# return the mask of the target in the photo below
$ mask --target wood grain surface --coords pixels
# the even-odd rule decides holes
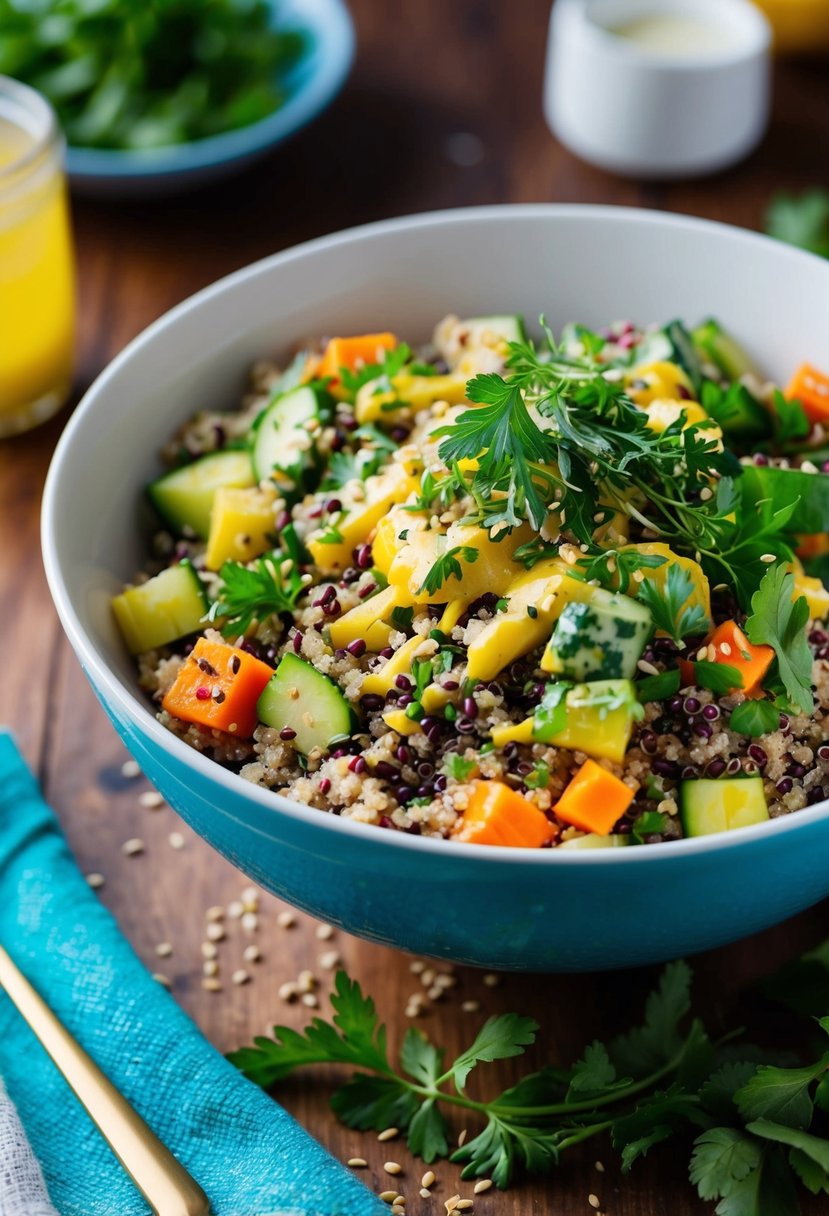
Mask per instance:
[[[608,176],[577,161],[551,138],[541,116],[540,97],[548,5],[544,0],[421,0],[397,7],[379,0],[353,0],[360,49],[346,92],[317,124],[264,164],[223,185],[172,201],[123,203],[75,201],[79,275],[78,394],[133,335],[183,297],[237,267],[301,240],[372,219],[426,209],[508,201],[606,202],[683,211],[756,227],[774,190],[826,183],[827,161],[814,155],[829,139],[829,73],[820,61],[778,65],[773,125],[763,147],[738,169],[698,183],[648,186]],[[82,869],[105,876],[101,896],[149,968],[168,977],[176,998],[220,1050],[235,1047],[277,1020],[301,1025],[312,1011],[280,1000],[279,987],[306,968],[318,975],[321,1006],[332,975],[323,956],[334,951],[374,995],[396,1041],[406,1026],[405,999],[421,985],[406,956],[341,935],[322,941],[313,922],[300,915],[291,929],[278,924],[282,904],[262,895],[259,929],[248,934],[232,919],[219,949],[221,992],[202,988],[202,952],[207,908],[237,900],[247,881],[180,823],[169,808],[142,805],[145,780],[121,775],[126,755],[97,705],[59,629],[38,559],[38,510],[43,478],[65,415],[33,434],[0,445],[0,607],[4,630],[5,712],[59,812]],[[544,1040],[532,1059],[569,1060],[593,1036],[613,1032],[635,1016],[654,971],[577,977],[511,976],[490,987],[477,971],[457,969],[455,986],[426,1012],[420,1024],[450,1049],[474,1032],[484,1014],[511,1009],[538,1017]],[[608,1216],[700,1216],[712,1208],[698,1200],[687,1183],[685,1145],[659,1150],[623,1179],[605,1143],[567,1159],[554,1178],[478,1197],[475,1211],[501,1216],[588,1214],[592,1194]],[[405,1168],[396,1184],[408,1197],[408,1213],[442,1213],[447,1196],[472,1194],[451,1165],[438,1165],[433,1199],[417,1198],[423,1164],[412,1162],[402,1147],[343,1130],[326,1107],[333,1077],[317,1071],[284,1085],[280,1098],[339,1157],[366,1156],[365,1181],[381,1190],[392,1184],[381,1163],[395,1157]],[[735,1016],[740,989],[776,964],[827,935],[826,904],[762,936],[695,960],[701,1009],[711,1020]],[[511,1062],[492,1067],[493,1084],[507,1084],[519,1074]],[[255,941],[262,962],[245,964],[241,952]],[[127,857],[121,846],[132,837],[143,841],[143,851]],[[230,978],[241,967],[253,977],[241,985]],[[651,913],[661,923],[675,914],[665,906]],[[481,1012],[462,1012],[461,1002],[475,1000]],[[803,1209],[817,1216],[819,1203]]]

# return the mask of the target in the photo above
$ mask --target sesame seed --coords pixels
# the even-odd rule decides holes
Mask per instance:
[[[633,579],[636,583],[640,583],[640,584],[644,582],[645,576],[642,570],[634,570],[632,574]]]
[[[324,941],[329,940],[333,937],[334,929],[330,924],[323,923],[317,926],[315,933],[318,940]]]
[[[244,912],[244,908],[240,900],[234,900],[227,907],[227,916],[232,919],[240,919]]]
[[[396,1127],[388,1127],[379,1133],[377,1137],[379,1142],[384,1142],[393,1139],[399,1135],[399,1129]]]
[[[361,1157],[353,1157],[347,1160],[348,1166],[354,1168],[363,1168],[367,1167],[367,1161]]]
[[[479,1194],[484,1193],[492,1187],[493,1183],[491,1179],[485,1178],[478,1181],[473,1188],[473,1194]]]
[[[127,856],[134,856],[143,852],[145,847],[143,840],[139,838],[131,838],[125,842],[121,847],[122,853]]]
[[[730,656],[732,652],[732,646],[727,642],[722,642],[720,645],[720,649],[721,653],[725,656]]]
[[[163,797],[158,791],[152,790],[141,792],[138,800],[140,805],[148,809],[159,809],[164,803]]]
[[[168,841],[171,847],[176,850],[182,850],[185,846],[185,840],[182,834],[178,832],[173,832],[169,834]]]
[[[761,555],[760,560],[764,563],[769,564],[774,563],[777,559],[775,554],[770,553],[766,553]]]
[[[448,1213],[455,1211],[458,1203],[460,1200],[460,1195],[456,1193],[456,1195],[446,1200],[444,1204],[445,1210]]]
[[[428,968],[421,973],[421,982],[425,988],[429,988],[434,983],[436,976],[434,969]]]
[[[402,1166],[398,1163],[394,1161],[388,1161],[384,1163],[383,1167],[386,1172],[392,1175],[399,1175],[402,1171]]]
[[[387,1191],[380,1192],[378,1197],[383,1201],[390,1204],[396,1199],[398,1193],[394,1190],[385,1190]]]
[[[468,1013],[477,1013],[480,1009],[480,1002],[474,999],[463,1001],[461,1007],[461,1011]]]
[[[456,986],[457,981],[454,975],[447,973],[440,973],[435,980],[435,987],[443,989],[449,989]]]
[[[222,941],[225,936],[225,930],[221,923],[211,922],[206,927],[205,933],[207,940],[214,942]]]
[[[155,950],[156,955],[160,957],[168,957],[173,954],[173,949],[171,943],[164,941],[166,942],[161,942],[156,945]]]
[[[257,914],[254,912],[245,912],[241,918],[241,924],[243,929],[247,932],[255,932],[258,928],[259,922]]]
[[[333,950],[325,952],[319,956],[319,965],[325,970],[332,970],[336,968],[341,961],[339,953]]]
[[[456,1205],[455,1211],[466,1211],[472,1209],[474,1205],[472,1199],[460,1199]]]
[[[202,974],[209,977],[217,975],[219,972],[219,963],[214,959],[206,959],[202,965]]]
[[[277,925],[282,928],[286,929],[294,927],[296,924],[296,919],[293,913],[287,910],[286,910],[279,913],[277,917]]]
[[[286,982],[281,985],[278,990],[278,994],[281,999],[288,1002],[292,1002],[296,1000],[300,994],[296,984],[292,982]]]
[[[201,984],[203,989],[207,991],[214,992],[222,991],[223,986],[220,980],[215,977],[207,977],[202,979]]]
[[[224,918],[225,910],[223,906],[219,905],[213,905],[206,910],[206,920],[209,922],[215,922],[220,921]]]
[[[501,977],[494,973],[488,973],[483,976],[483,981],[484,986],[492,988],[499,986],[501,982]]]
[[[161,973],[154,973],[152,978],[163,987],[168,989],[171,987],[171,983],[168,977]]]
[[[301,991],[306,992],[312,991],[317,985],[317,980],[314,974],[309,970],[305,969],[300,972],[297,978],[297,983]]]
[[[699,492],[700,499],[703,501],[707,501],[713,498],[713,491],[710,487],[704,486]]]
[[[256,944],[248,945],[243,952],[243,960],[250,963],[255,963],[261,961],[262,956],[259,948]]]
[[[419,1194],[420,1197],[426,1199],[431,1198],[431,1191],[430,1191],[424,1187],[420,1189]]]
[[[597,1160],[594,1164],[594,1168],[595,1168],[597,1172],[604,1173],[605,1171],[605,1166],[601,1161]]]
[[[303,994],[301,998],[302,1002],[306,1007],[313,1008],[317,1008],[319,1005],[318,999],[314,993],[309,992]]]
[[[445,995],[445,989],[436,985],[429,988],[427,995],[432,1001],[440,1001]]]
[[[409,1004],[405,1008],[404,1013],[407,1018],[418,1018],[423,1012],[422,1006]]]
[[[659,669],[652,663],[644,659],[640,659],[637,664],[638,670],[651,675],[659,675]]]
[[[457,1145],[459,1148],[462,1147],[466,1140],[468,1132],[466,1128],[463,1128],[459,1134],[457,1140]]]
[[[697,652],[696,657],[698,661],[702,661],[706,659],[707,655],[707,646],[702,646]]]
[[[409,968],[410,972],[417,975],[422,973],[425,969],[426,965],[423,960],[415,959],[410,963]]]
[[[421,1185],[424,1188],[429,1188],[436,1182],[436,1176],[433,1170],[429,1170],[422,1176]]]
[[[133,759],[129,759],[121,765],[121,774],[124,778],[132,780],[140,776],[140,768],[137,762]]]
[[[105,879],[103,875],[97,872],[93,872],[86,875],[86,880],[90,888],[94,890],[100,889],[105,883]]]
[[[396,1201],[392,1204],[391,1211],[391,1216],[405,1216],[405,1206]]]
[[[259,895],[259,891],[256,887],[248,886],[242,892],[240,897],[243,903],[243,904],[250,903],[258,905]]]
[[[201,952],[203,957],[207,959],[212,959],[216,958],[218,951],[217,947],[212,941],[204,941],[201,946]]]
[[[233,984],[239,986],[243,985],[249,982],[251,977],[248,971],[240,968],[233,972],[231,979]]]
[[[592,1193],[588,1195],[588,1202],[590,1206],[597,1210],[601,1207],[599,1198],[594,1194]]]
[[[238,724],[234,722],[229,724],[228,729],[228,733],[235,733],[238,729]]]

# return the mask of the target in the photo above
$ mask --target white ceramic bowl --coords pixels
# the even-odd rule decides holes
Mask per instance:
[[[764,134],[769,113],[771,32],[768,22],[748,0],[556,0],[550,22],[544,92],[545,115],[554,134],[575,154],[601,167],[621,174],[642,177],[690,176],[719,170],[748,154]],[[651,50],[612,32],[624,23],[655,15],[702,21],[721,30],[722,45],[704,52],[673,53]]]
[[[310,334],[391,329],[414,344],[429,337],[436,320],[451,310],[463,315],[523,312],[531,322],[543,311],[556,329],[572,318],[597,327],[620,317],[661,321],[717,314],[760,365],[782,380],[799,360],[824,358],[829,348],[829,263],[765,238],[688,218],[611,208],[528,206],[461,210],[390,221],[323,238],[243,269],[180,305],[135,340],[96,381],[66,427],[54,457],[43,505],[43,551],[50,588],[69,638],[102,704],[146,773],[188,822],[256,881],[315,914],[358,934],[421,953],[498,967],[548,971],[618,967],[700,950],[756,931],[829,895],[829,802],[776,821],[715,836],[622,850],[524,850],[457,844],[378,829],[298,805],[246,782],[194,751],[160,725],[137,687],[134,666],[124,650],[111,617],[110,596],[143,564],[146,540],[140,513],[143,485],[158,471],[157,451],[175,427],[198,408],[229,408],[239,400],[250,364],[262,356],[284,357],[292,342]]]

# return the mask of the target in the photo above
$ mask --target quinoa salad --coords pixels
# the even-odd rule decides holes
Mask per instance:
[[[191,746],[252,783],[323,812],[388,829],[464,842],[536,848],[634,847],[729,830],[811,808],[829,795],[829,377],[805,363],[781,391],[716,320],[640,328],[627,321],[596,331],[574,323],[555,336],[542,318],[532,338],[517,315],[440,320],[430,344],[413,349],[391,332],[308,340],[286,366],[258,363],[239,407],[195,414],[161,453],[166,469],[146,490],[157,521],[146,567],[113,601],[113,612],[161,723]]]

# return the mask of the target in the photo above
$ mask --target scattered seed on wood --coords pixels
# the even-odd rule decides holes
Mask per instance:
[[[121,765],[121,775],[125,778],[130,780],[139,777],[141,771],[139,765],[134,759],[129,759]]]
[[[243,952],[243,960],[250,963],[255,963],[261,961],[262,956],[259,948],[256,944],[248,945]]]
[[[406,1210],[404,1205],[396,1202],[392,1204],[391,1211],[391,1216],[406,1216]]]
[[[431,968],[427,968],[422,971],[420,978],[424,987],[428,988],[432,986],[436,977],[435,971]]]
[[[223,925],[217,922],[212,922],[207,924],[205,931],[206,936],[209,941],[217,942],[223,940],[225,936],[225,931]]]
[[[86,880],[89,886],[94,890],[102,888],[105,884],[105,879],[103,875],[97,872],[93,872],[86,875]]]
[[[277,925],[282,928],[287,929],[295,927],[296,923],[296,919],[293,913],[287,910],[286,910],[279,913],[277,917]]]
[[[423,960],[415,959],[410,963],[409,968],[411,973],[419,975],[425,970],[426,965]]]
[[[443,989],[449,989],[456,986],[457,981],[454,975],[447,973],[441,973],[436,977],[434,986]]]
[[[247,887],[242,892],[240,897],[243,907],[247,911],[257,911],[259,904],[259,891],[254,887]]]
[[[215,959],[218,952],[217,946],[212,941],[206,941],[201,944],[201,950],[202,956],[206,959]]]
[[[588,1204],[596,1210],[600,1209],[601,1204],[599,1198],[594,1194],[592,1193],[588,1195]]]
[[[306,992],[311,992],[317,985],[317,980],[315,976],[311,971],[306,969],[300,972],[297,978],[297,983],[301,991]]]
[[[216,976],[219,972],[219,963],[214,959],[206,959],[202,965],[202,971],[205,976]]]
[[[473,1186],[473,1194],[480,1194],[486,1192],[493,1186],[493,1180],[486,1178],[485,1179],[481,1179]]]
[[[383,1167],[386,1172],[392,1175],[399,1175],[402,1171],[402,1166],[398,1163],[394,1161],[386,1161]]]
[[[249,911],[243,914],[241,918],[241,924],[243,929],[247,932],[255,932],[258,928],[259,922],[257,914],[255,912]]]
[[[399,1129],[396,1127],[388,1127],[379,1133],[377,1137],[379,1142],[384,1142],[393,1139],[399,1135]]]
[[[168,957],[173,954],[173,949],[171,943],[164,941],[166,942],[161,942],[156,945],[155,950],[156,955],[160,957]]]
[[[488,973],[483,976],[483,984],[487,987],[493,988],[499,986],[501,982],[501,977],[494,973]]]
[[[458,1194],[446,1200],[444,1204],[445,1210],[448,1213],[455,1211],[458,1203],[460,1200],[460,1195]]]
[[[458,1211],[467,1211],[473,1208],[474,1204],[473,1200],[469,1199],[461,1199],[457,1202],[455,1210]]]
[[[218,992],[222,991],[222,983],[217,977],[206,977],[202,979],[202,988],[211,992]]]
[[[213,905],[206,910],[206,920],[209,922],[217,922],[223,920],[225,915],[225,910],[223,906],[219,905]]]
[[[429,988],[427,995],[432,1001],[438,1001],[443,999],[445,995],[445,989],[436,985]]]
[[[319,965],[325,970],[333,970],[338,966],[341,960],[338,952],[333,950],[324,953],[319,956]]]
[[[457,1140],[457,1145],[459,1148],[462,1147],[466,1140],[468,1131],[465,1127],[459,1134]]]
[[[419,1196],[422,1198],[427,1199],[432,1197],[432,1192],[424,1187],[419,1190]]]
[[[594,1168],[595,1168],[597,1172],[604,1173],[606,1168],[602,1162],[597,1160],[594,1164]]]
[[[240,900],[235,900],[230,903],[227,908],[227,914],[230,919],[240,919],[244,912],[244,908]]]
[[[251,977],[248,971],[240,968],[233,972],[231,979],[233,984],[238,986],[243,985],[249,982]]]
[[[157,790],[149,790],[141,793],[138,800],[140,805],[148,809],[159,809],[164,803],[164,798]]]
[[[367,1162],[364,1158],[358,1157],[353,1157],[347,1160],[348,1166],[354,1168],[367,1168]]]
[[[161,973],[154,973],[152,978],[162,986],[168,989],[171,987],[171,983],[168,977]]]
[[[121,848],[122,853],[128,856],[134,856],[143,853],[145,846],[143,840],[139,838],[132,838],[123,843]]]
[[[281,999],[288,1002],[293,1002],[299,997],[299,990],[296,984],[292,982],[287,982],[282,984],[278,990],[278,994]]]
[[[316,1008],[320,1005],[317,996],[311,992],[306,992],[301,996],[302,1003],[309,1008]]]
[[[385,1202],[391,1204],[397,1196],[397,1192],[394,1190],[385,1190],[387,1191],[380,1192],[378,1197]]]
[[[322,924],[318,925],[315,932],[317,939],[324,941],[330,940],[334,934],[334,928],[329,924]]]
[[[168,841],[170,845],[173,849],[180,850],[185,847],[185,840],[182,834],[178,832],[173,832],[169,834]]]
[[[435,1174],[431,1169],[422,1175],[421,1184],[422,1188],[429,1188],[435,1183],[436,1179]]]
[[[474,999],[470,999],[463,1002],[462,1001],[461,1008],[463,1012],[472,1013],[477,1013],[480,1009],[480,1002]]]

